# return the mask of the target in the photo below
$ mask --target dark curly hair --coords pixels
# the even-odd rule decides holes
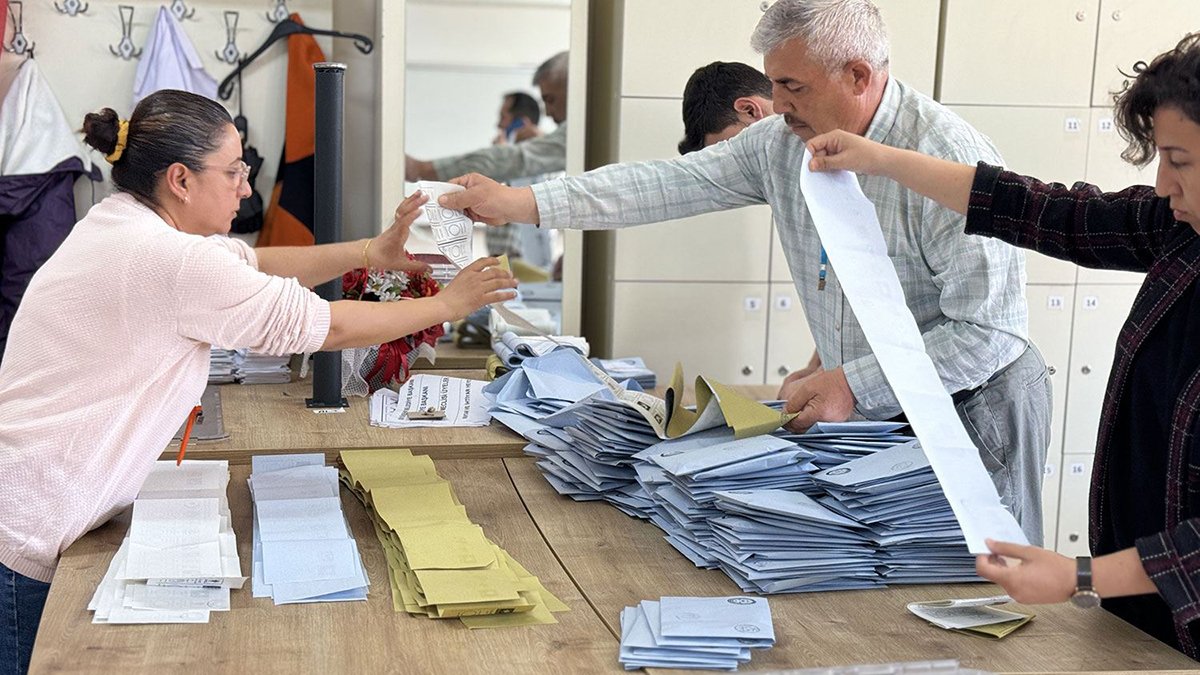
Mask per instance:
[[[155,195],[158,179],[170,165],[178,162],[195,171],[201,170],[206,157],[219,148],[224,130],[233,123],[230,115],[221,105],[203,96],[179,90],[161,90],[144,98],[136,107],[130,119],[125,149],[112,167],[112,181],[118,189],[129,193],[150,206],[158,206]],[[97,112],[86,114],[83,124],[84,142],[107,156],[116,148],[120,119],[114,109],[105,108]]]
[[[1127,81],[1123,89],[1115,94],[1115,123],[1120,134],[1130,144],[1122,153],[1122,158],[1137,166],[1144,166],[1154,159],[1156,152],[1153,130],[1153,115],[1158,108],[1165,106],[1175,107],[1193,122],[1200,124],[1200,32],[1189,34],[1181,40],[1175,48],[1156,57],[1148,64],[1139,61],[1133,68],[1133,81]]]

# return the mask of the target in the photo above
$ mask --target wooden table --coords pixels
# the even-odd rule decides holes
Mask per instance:
[[[413,365],[414,370],[472,369],[477,370],[482,370],[486,368],[486,361],[493,352],[490,348],[482,346],[474,347],[461,347],[448,342],[435,346],[436,356],[435,364],[423,358],[418,358]]]
[[[188,443],[187,457],[197,459],[226,459],[232,464],[247,464],[253,454],[288,452],[324,452],[331,461],[341,449],[362,448],[408,448],[419,454],[429,454],[438,459],[520,457],[526,440],[497,422],[478,428],[445,428],[389,429],[369,426],[368,398],[354,398],[344,413],[317,414],[305,407],[305,399],[311,396],[311,379],[280,385],[226,385],[221,388],[222,412],[229,437],[225,440]],[[444,370],[437,374],[474,379],[485,379],[482,371],[460,371]],[[170,444],[162,455],[162,459],[174,459],[178,451],[178,442]]]
[[[30,673],[174,673],[178,672],[283,673],[403,673],[622,672],[617,662],[618,640],[590,608],[536,530],[500,459],[438,461],[438,472],[451,483],[472,518],[490,538],[541,579],[545,586],[571,607],[571,611],[556,614],[556,625],[470,631],[460,621],[419,618],[393,611],[384,556],[363,506],[345,490],[342,501],[371,582],[369,601],[275,606],[269,598],[253,599],[248,588],[233,592],[231,612],[213,612],[209,625],[93,626],[86,604],[128,529],[128,512],[80,540],[63,554],[44,612],[31,665]],[[243,571],[248,571],[251,558],[251,510],[246,480],[249,467],[232,467],[229,500]]]
[[[897,586],[879,590],[775,595],[770,598],[778,643],[773,649],[755,653],[746,671],[956,658],[966,667],[1003,672],[1137,670],[1189,670],[1200,665],[1105,611],[1081,611],[1067,604],[1017,608],[1038,614],[1032,622],[998,642],[941,630],[910,614],[904,606],[911,601],[963,597],[983,597],[1003,592],[991,584]],[[634,519],[601,502],[575,502],[554,492],[529,458],[504,460],[509,472],[533,521],[585,598],[611,630],[618,634],[621,608],[666,595],[735,595],[741,590],[720,571],[698,569],[663,540],[661,531],[651,524]]]

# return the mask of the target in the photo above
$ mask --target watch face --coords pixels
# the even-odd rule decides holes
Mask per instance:
[[[1087,609],[1098,607],[1101,603],[1101,599],[1099,595],[1093,591],[1088,590],[1086,591],[1077,591],[1071,598],[1071,602],[1077,607]]]

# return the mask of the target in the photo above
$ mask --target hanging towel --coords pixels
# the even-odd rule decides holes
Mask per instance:
[[[74,135],[56,98],[33,60],[26,60],[21,66],[0,107],[0,359],[3,353],[10,324],[32,276],[54,252],[70,232],[75,222],[74,184],[79,175],[90,174],[95,181],[101,179]]]
[[[314,241],[312,229],[313,216],[315,128],[315,73],[312,65],[325,61],[325,56],[312,35],[294,34],[288,37],[288,62],[285,131],[284,149],[271,199],[256,246],[312,245]],[[292,14],[290,19],[302,24],[299,14]]]
[[[145,53],[138,63],[133,94],[133,106],[152,93],[164,89],[178,89],[205,96],[213,100],[217,98],[217,81],[204,70],[202,61],[183,28],[164,5],[159,10],[154,24],[148,37]]]

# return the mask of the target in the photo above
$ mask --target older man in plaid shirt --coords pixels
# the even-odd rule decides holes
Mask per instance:
[[[971,164],[980,161],[1003,164],[990,142],[952,112],[888,75],[888,40],[878,9],[868,0],[779,0],[764,15],[752,38],[772,82],[773,117],[754,123],[731,139],[678,158],[612,166],[522,189],[506,188],[475,174],[458,180],[469,189],[443,199],[444,206],[467,209],[475,219],[490,223],[517,220],[556,227],[618,228],[767,202],[772,207],[775,223],[817,346],[819,366],[788,380],[783,393],[800,429],[819,421],[843,421],[857,414],[870,419],[890,419],[903,413],[843,293],[834,270],[828,268],[800,188],[799,177],[806,140],[825,131],[841,128],[887,144]],[[1006,505],[1012,510],[1031,542],[1042,542],[1041,482],[1049,438],[1051,395],[1046,365],[1029,340],[1023,256],[1005,243],[964,235],[962,217],[885,178],[860,176],[865,194],[876,204],[889,252],[928,351]]]

